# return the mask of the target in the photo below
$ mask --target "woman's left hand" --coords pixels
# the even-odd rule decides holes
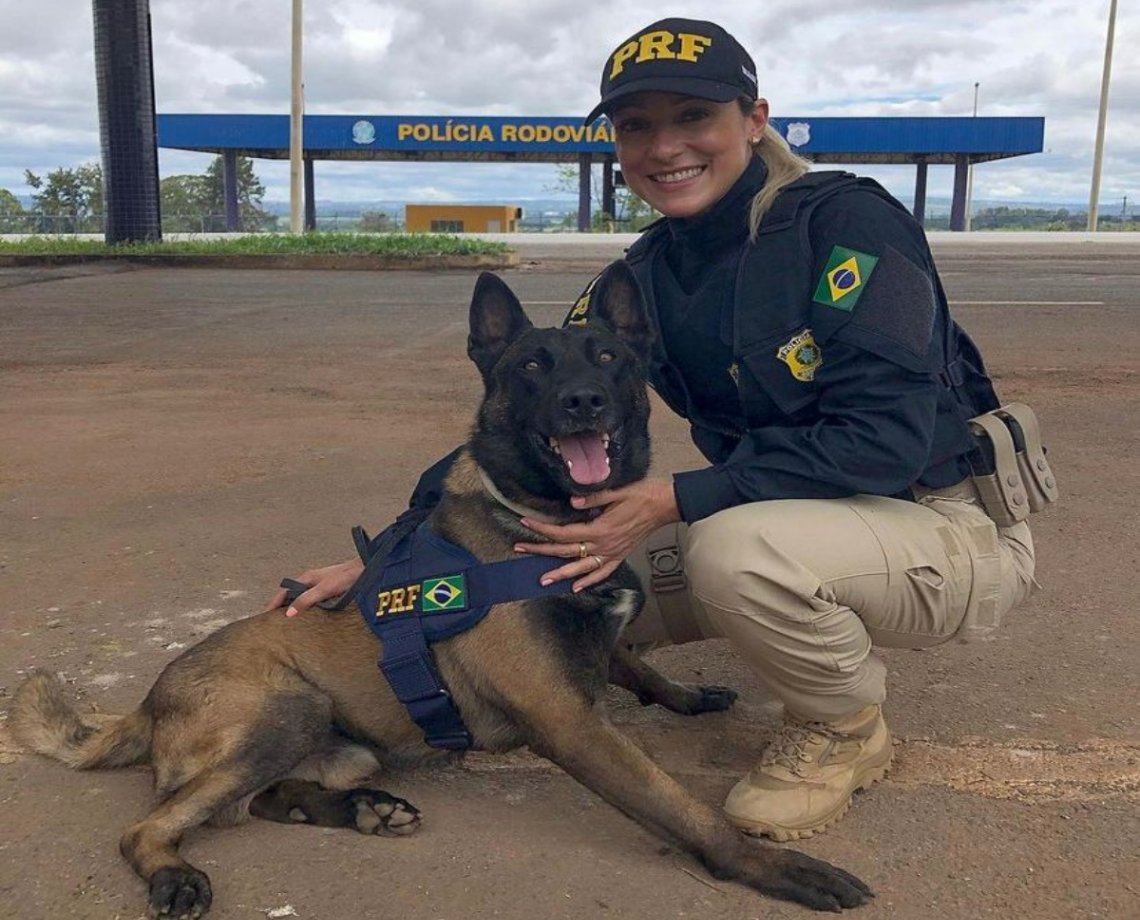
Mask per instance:
[[[563,525],[549,524],[527,518],[522,519],[522,525],[553,542],[517,543],[515,551],[565,558],[571,561],[542,577],[542,584],[546,585],[569,578],[577,579],[572,585],[574,593],[601,582],[612,574],[624,559],[656,529],[681,519],[670,480],[643,480],[626,487],[574,497],[570,502],[575,509],[605,508],[599,516],[588,522]]]

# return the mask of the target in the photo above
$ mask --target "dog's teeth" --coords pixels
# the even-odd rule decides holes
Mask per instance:
[[[565,459],[564,461],[566,466],[568,470],[573,468],[573,461],[569,459]]]
[[[554,453],[561,456],[560,445],[557,439],[553,437],[549,438],[550,447]]]

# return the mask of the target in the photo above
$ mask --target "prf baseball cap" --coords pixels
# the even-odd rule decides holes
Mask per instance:
[[[619,100],[634,93],[649,91],[671,92],[721,102],[728,102],[742,96],[754,100],[758,95],[756,69],[751,57],[729,33],[715,23],[670,17],[653,23],[619,45],[607,60],[601,79],[601,101],[584,120],[587,124],[612,111]]]

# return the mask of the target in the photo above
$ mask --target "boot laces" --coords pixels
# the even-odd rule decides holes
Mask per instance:
[[[838,739],[840,734],[822,722],[798,722],[786,720],[781,726],[769,744],[762,753],[760,763],[761,767],[775,765],[779,765],[793,772],[799,772],[805,762],[812,760],[807,751],[808,745],[824,739]]]

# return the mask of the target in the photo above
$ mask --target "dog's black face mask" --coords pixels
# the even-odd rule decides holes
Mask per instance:
[[[624,485],[644,477],[649,466],[648,423],[649,404],[645,389],[644,366],[648,359],[651,335],[639,287],[625,262],[617,262],[607,268],[592,289],[587,324],[562,328],[535,329],[513,293],[500,278],[484,272],[477,282],[471,306],[468,353],[483,375],[485,394],[471,442],[474,458],[506,495],[519,499],[534,497],[556,499]]]

